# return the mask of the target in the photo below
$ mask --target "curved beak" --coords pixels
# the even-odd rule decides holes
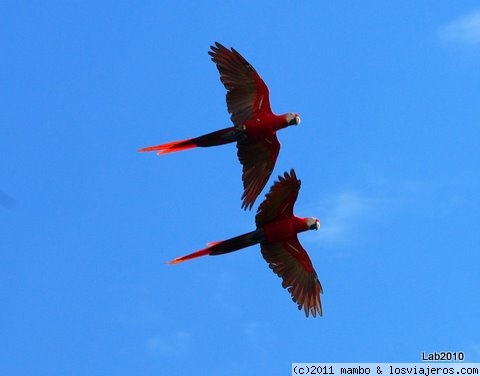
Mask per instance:
[[[301,121],[300,117],[298,115],[293,118],[292,118],[288,124],[291,125],[299,125]]]
[[[320,228],[320,222],[318,219],[315,221],[316,222],[312,224],[309,229],[312,230],[319,230]]]

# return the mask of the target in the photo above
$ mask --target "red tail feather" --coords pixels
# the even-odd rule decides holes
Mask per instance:
[[[197,147],[206,147],[222,145],[227,143],[236,142],[240,137],[240,139],[245,136],[233,127],[231,127],[209,133],[195,138],[178,141],[175,141],[160,145],[142,148],[138,150],[141,152],[157,151],[157,154],[165,154],[189,149]]]
[[[158,155],[164,154],[186,150],[197,147],[197,145],[191,138],[186,140],[178,141],[171,142],[164,144],[153,146],[142,148],[137,151],[141,152],[145,152],[156,151]]]
[[[223,241],[219,241],[208,243],[208,247],[195,252],[185,256],[179,257],[167,263],[172,264],[176,264],[199,257],[207,255],[218,255],[227,253],[235,251],[258,243],[264,240],[264,233],[262,229],[257,229],[257,230]]]
[[[185,256],[179,257],[167,263],[170,264],[176,264],[189,260],[199,257],[203,256],[208,255],[210,254],[210,250],[208,246],[207,248],[203,249]]]

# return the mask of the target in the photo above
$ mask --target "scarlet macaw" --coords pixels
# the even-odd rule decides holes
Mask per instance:
[[[231,252],[260,243],[262,255],[274,272],[283,279],[282,286],[288,289],[292,297],[293,301],[297,303],[299,309],[303,308],[308,318],[310,312],[315,318],[317,313],[321,316],[322,310],[320,296],[323,292],[320,282],[308,255],[299,242],[297,233],[309,230],[318,230],[320,226],[320,221],[314,217],[302,218],[294,216],[293,209],[301,184],[292,168],[289,175],[287,172],[275,182],[263,203],[259,206],[256,216],[256,230],[224,241],[209,243],[207,247],[185,256],[177,258],[168,263],[175,264],[206,255],[218,255]]]
[[[251,209],[256,199],[266,184],[274,168],[280,148],[280,144],[276,136],[276,131],[291,125],[300,125],[300,116],[296,113],[288,113],[281,115],[273,114],[270,107],[268,88],[251,64],[247,61],[233,48],[229,49],[215,41],[215,46],[211,46],[211,51],[208,52],[219,71],[221,81],[227,90],[226,99],[228,109],[234,126],[203,135],[195,138],[172,142],[160,145],[142,148],[139,152],[156,151],[158,155],[199,147],[207,147],[236,142],[238,150],[237,155],[243,167],[243,181],[244,191],[242,197],[242,208]]]

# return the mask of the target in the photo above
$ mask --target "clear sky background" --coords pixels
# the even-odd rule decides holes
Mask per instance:
[[[418,362],[422,351],[465,351],[467,361],[480,362],[480,174],[480,6],[478,1],[224,1],[168,1],[157,2],[81,1],[75,2],[0,2],[0,282],[0,375],[232,375],[289,374],[292,362]],[[199,135],[231,125],[225,103],[225,90],[207,52],[214,40],[235,48],[254,66],[270,88],[272,109],[277,113],[298,112],[303,122],[278,133],[282,147],[273,176],[251,212],[241,211],[241,169],[234,144],[162,156],[136,153],[140,147]],[[293,166],[302,182],[295,214],[321,218],[322,228],[299,235],[322,281],[324,317],[307,319],[298,309],[255,247],[219,257],[207,257],[171,267],[164,262],[203,247],[207,242],[228,238],[254,229],[255,210],[276,177]]]

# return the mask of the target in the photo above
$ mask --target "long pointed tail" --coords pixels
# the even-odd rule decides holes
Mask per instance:
[[[177,258],[167,263],[171,264],[175,264],[179,263],[206,255],[210,255],[210,256],[223,254],[235,251],[259,243],[264,240],[264,234],[262,229],[257,229],[257,230],[232,238],[227,240],[209,243],[207,247],[193,253]]]
[[[142,148],[137,151],[141,152],[145,152],[156,151],[158,155],[190,149],[198,146],[194,141],[194,139],[186,139],[186,140],[170,142],[165,144],[147,147]]]
[[[171,142],[159,145],[141,148],[137,151],[144,152],[156,151],[158,155],[185,150],[197,147],[207,147],[225,144],[237,141],[240,135],[238,131],[234,127],[230,127],[209,133],[195,138]]]

